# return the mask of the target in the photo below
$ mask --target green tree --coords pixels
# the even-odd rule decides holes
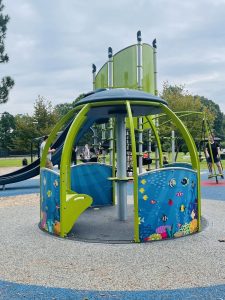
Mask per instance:
[[[52,129],[58,121],[58,117],[54,110],[51,102],[45,99],[43,98],[45,97],[38,96],[38,99],[35,101],[34,108],[33,122],[36,122],[36,126],[38,135],[41,136],[45,135],[50,133]]]
[[[28,115],[29,114],[25,114],[23,115],[16,115],[15,118],[14,142],[14,151],[17,153],[30,153],[31,143],[34,137],[38,135],[37,131],[36,124],[34,124],[34,120],[33,117]]]
[[[54,107],[54,111],[58,118],[59,119],[60,119],[64,116],[72,109],[73,109],[73,105],[69,103],[64,103],[66,104],[59,104]]]
[[[170,109],[171,109],[175,112],[204,112],[206,115],[208,120],[214,125],[215,112],[211,110],[206,106],[202,102],[199,96],[195,96],[191,95],[188,91],[184,89],[184,86],[180,85],[171,86],[166,82],[163,87],[163,91],[161,97],[167,101]],[[182,117],[182,120],[185,124],[191,133],[193,137],[197,139],[201,139],[202,123],[203,115],[199,115],[194,113],[186,116]],[[164,131],[170,131],[176,128],[170,126],[172,125],[168,123],[164,128]]]
[[[34,112],[31,116],[27,114],[21,115],[15,115],[15,133],[14,148],[15,152],[30,153],[31,145],[32,143],[35,151],[37,151],[38,143],[33,141],[35,138],[43,136],[49,134],[57,122],[58,120],[57,116],[50,101],[47,101],[44,97],[38,96],[38,98],[35,102],[34,107]]]
[[[80,100],[84,98],[86,94],[82,93],[83,94],[80,94],[72,103],[73,108]]]
[[[4,40],[6,36],[7,26],[7,24],[9,20],[9,16],[7,15],[3,15],[2,12],[4,8],[4,5],[2,4],[2,0],[0,0],[0,63],[6,63],[9,61],[9,57],[8,56],[5,52],[5,49]],[[11,77],[7,76],[2,78],[0,86],[0,104],[8,101],[9,90],[14,86],[14,81]]]
[[[187,91],[183,85],[176,85],[172,86],[165,82],[163,86],[163,90],[160,96],[167,101],[169,108],[176,112],[181,119],[184,123],[190,132],[196,143],[197,147],[199,147],[202,136],[202,132],[203,114],[197,114],[200,112],[204,113],[209,121],[213,126],[215,118],[215,111],[210,110],[210,108],[204,105],[199,96],[193,96]],[[160,125],[159,129],[161,137],[171,137],[171,130],[175,130],[176,142],[176,149],[177,155],[182,148],[185,153],[186,151],[185,144],[182,137],[181,133],[177,129],[172,123],[167,121],[166,118],[160,118]],[[186,112],[184,113],[179,113],[180,112]],[[163,146],[164,150],[166,148]]]
[[[3,150],[7,151],[7,152],[13,149],[13,144],[14,138],[15,132],[14,134],[15,126],[15,120],[14,116],[8,113],[9,112],[4,112],[4,113],[0,115],[0,148]]]
[[[215,135],[219,136],[219,137],[224,139],[225,137],[224,131],[225,127],[225,116],[221,111],[219,105],[203,96],[196,96],[194,97],[199,97],[202,104],[205,107],[215,115],[215,119],[212,125],[214,130]]]
[[[69,103],[65,103],[57,104],[54,108],[54,112],[57,116],[58,119],[60,119],[67,114],[70,110],[74,108],[77,103],[83,98],[84,98],[85,94],[80,94],[73,102]]]

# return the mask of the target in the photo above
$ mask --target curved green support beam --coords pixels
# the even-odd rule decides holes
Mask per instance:
[[[195,114],[200,115],[204,115],[204,113],[202,112],[187,112],[182,115],[179,115],[179,118],[190,116]],[[162,123],[160,124],[163,125],[164,125],[172,121],[170,120],[172,119],[170,119]],[[165,116],[165,114],[164,114],[160,116]],[[179,113],[175,113],[176,115]]]
[[[197,181],[198,199],[198,221],[199,227],[198,229],[200,232],[201,228],[201,203],[200,199],[201,195],[200,184],[200,166],[197,149],[194,141],[191,135],[188,130],[183,123],[176,115],[176,114],[171,111],[168,107],[162,104],[161,105],[164,111],[171,119],[180,131],[183,137],[187,144],[187,145],[190,155],[193,169],[197,171],[197,177],[198,183]]]
[[[151,117],[147,116],[146,117],[146,118],[153,132],[156,139],[157,146],[159,151],[159,164],[161,168],[163,165],[163,157],[161,144],[159,136],[157,129],[152,120]]]
[[[71,181],[70,176],[71,154],[74,140],[78,134],[79,130],[85,121],[87,117],[86,118],[86,114],[89,110],[89,104],[86,104],[77,115],[72,124],[71,125],[65,140],[62,152],[61,164],[62,166],[60,169],[60,174],[62,185],[61,192],[61,196],[65,194],[67,190],[70,190]],[[76,122],[76,126],[74,126],[75,124]]]
[[[64,237],[66,231],[65,228],[66,224],[66,220],[67,194],[73,193],[71,190],[71,154],[74,140],[76,137],[81,127],[84,123],[87,118],[86,114],[89,110],[90,106],[89,104],[86,104],[79,112],[71,125],[67,135],[65,141],[62,153],[60,173],[60,222],[61,226],[60,235]]]
[[[167,115],[169,115],[171,119],[175,124],[178,128],[183,136],[183,137],[186,142],[190,153],[193,169],[198,170],[199,168],[199,161],[196,146],[191,135],[184,124],[183,123],[176,115],[176,114],[171,111],[167,106],[162,105],[163,110],[165,111]]]
[[[136,242],[140,242],[139,235],[139,226],[138,207],[138,182],[137,165],[136,154],[137,156],[136,150],[135,133],[133,119],[130,103],[129,101],[126,101],[126,105],[127,109],[129,124],[130,128],[131,142],[132,151],[133,163],[133,174],[134,182],[133,186],[134,202],[134,241]]]
[[[55,139],[59,130],[61,129],[63,125],[69,121],[74,115],[77,109],[75,108],[69,112],[63,117],[61,119],[54,127],[49,135],[49,136],[46,143],[45,147],[43,151],[42,156],[40,160],[40,169],[45,167],[46,163],[47,156],[48,152],[48,150]],[[40,216],[41,214],[41,207],[40,209]],[[40,185],[40,189],[41,189],[41,183]],[[40,195],[41,195],[41,191],[40,190]],[[40,175],[40,179],[41,181],[41,177]]]
[[[172,112],[177,115],[180,114],[181,113],[184,114],[180,116],[180,115],[178,116],[180,117],[189,115],[196,114],[204,115],[204,112],[192,111],[179,111],[175,112]],[[164,113],[160,113],[162,114],[158,114],[158,116],[152,118],[154,119],[164,117],[167,115]]]
[[[55,139],[59,130],[63,127],[62,126],[72,118],[74,114],[77,110],[77,108],[75,108],[69,112],[63,117],[61,119],[54,127],[49,135],[49,136],[46,143],[45,147],[43,151],[42,157],[40,163],[40,168],[41,168],[45,167],[48,151],[48,150]]]

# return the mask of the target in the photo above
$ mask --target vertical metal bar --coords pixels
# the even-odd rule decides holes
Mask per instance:
[[[109,89],[112,88],[113,88],[113,51],[111,47],[109,47],[108,50],[108,85]],[[111,117],[109,120],[109,157],[110,165],[113,165],[113,151],[114,147],[113,132],[113,121]]]
[[[155,38],[152,43],[153,49],[153,59],[154,75],[154,93],[157,97],[158,94],[157,83],[157,46],[156,44],[157,42]]]
[[[93,143],[92,145],[96,152],[98,145],[98,140],[97,131],[97,127],[95,123],[92,127],[89,128],[92,130],[93,134],[92,139],[93,137]]]
[[[142,90],[143,69],[142,56],[142,42],[141,31],[138,31],[137,34],[137,84],[138,90]],[[138,128],[139,132],[138,137],[138,150],[139,154],[138,155],[139,169],[139,173],[142,173],[143,161],[143,132],[142,125],[143,121],[141,117],[139,117],[138,120]]]
[[[114,145],[113,130],[113,120],[111,117],[109,120],[109,161],[110,165],[113,165],[113,153]]]
[[[116,177],[116,151],[115,147],[116,147],[115,143],[113,143],[113,148],[112,155],[113,153],[112,162],[112,177]],[[113,196],[113,205],[117,204],[116,203],[116,183],[117,182],[113,181],[113,192],[112,190]],[[114,125],[112,132],[113,134],[112,138],[113,136],[113,141],[115,141],[116,129]]]
[[[96,152],[97,145],[98,147],[97,132],[97,128],[95,124],[92,126],[93,134],[93,146]],[[93,82],[93,90],[97,89],[96,88],[95,84],[96,82],[96,65],[94,64],[92,64],[92,68]]]
[[[108,50],[108,88],[113,88],[113,51],[111,47],[109,47]]]
[[[138,131],[139,129],[138,138],[138,144],[139,158],[138,156],[139,162],[139,174],[142,173],[143,165],[143,126],[142,128],[143,121],[142,117],[139,117],[138,120]]]
[[[117,137],[117,177],[118,179],[122,179],[126,178],[126,131],[125,116],[120,114],[121,115],[117,115],[116,129]],[[118,180],[117,185],[117,190],[118,212],[118,216],[119,220],[123,221],[127,220],[127,182],[122,180]]]
[[[151,134],[152,132],[150,128],[148,131],[148,157],[151,158],[151,145],[152,139]],[[149,171],[151,169],[151,165],[149,163],[148,168]]]
[[[102,137],[101,139],[102,145],[105,143],[106,139],[106,125],[104,124],[101,125]],[[102,150],[102,162],[105,163],[106,161],[106,152],[103,148]]]
[[[155,145],[155,160],[156,158],[155,162],[156,164],[156,169],[159,168],[159,159],[160,161],[159,153],[159,149],[157,143]],[[158,131],[159,123],[158,118],[156,118],[155,121],[155,126],[157,131]]]
[[[175,133],[173,129],[171,137],[171,141],[172,145],[171,144],[172,152],[172,161],[174,164],[175,160]]]
[[[94,64],[92,64],[92,68],[93,80],[93,90],[97,89],[96,88],[95,84],[96,72],[96,65]]]
[[[151,117],[147,116],[146,117],[147,121],[148,121],[151,128],[153,134],[155,138],[157,147],[159,152],[159,159],[158,163],[161,168],[163,164],[162,158],[163,154],[162,156],[162,149],[159,137],[158,131]],[[157,168],[157,165],[156,166]]]
[[[130,151],[129,146],[130,148],[129,141],[129,131],[130,130],[126,129],[126,160],[127,176],[131,175],[130,174],[129,175],[131,166],[130,162],[130,153],[129,149]]]
[[[154,93],[157,97],[158,94],[157,83],[157,49],[156,51],[157,47],[156,43],[157,43],[156,39],[155,38],[152,43],[153,49],[153,59],[154,75]],[[156,160],[156,168],[159,168],[159,150],[156,144],[155,156]],[[155,120],[155,125],[157,129],[159,126],[159,121],[157,117]]]
[[[138,31],[137,34],[137,86],[139,90],[142,90],[142,82],[143,74],[142,57],[142,42],[141,31]]]

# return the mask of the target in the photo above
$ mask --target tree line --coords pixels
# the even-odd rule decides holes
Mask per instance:
[[[51,101],[46,100],[43,96],[38,96],[34,104],[33,113],[31,114],[18,114],[14,116],[7,112],[0,115],[0,150],[5,153],[18,154],[30,153],[31,142],[37,148],[36,138],[49,134],[57,122],[68,112],[73,109],[75,105],[84,95],[82,94],[70,103],[64,103],[53,106]],[[163,89],[160,96],[167,101],[170,108],[175,112],[185,112],[189,111],[205,113],[210,124],[210,127],[213,128],[214,134],[222,140],[225,140],[224,132],[225,126],[225,116],[221,111],[219,105],[208,99],[202,96],[192,95],[183,87],[185,86],[177,85],[172,86],[167,82],[163,84]],[[166,151],[170,148],[171,142],[167,140],[171,135],[171,130],[175,130],[177,139],[180,137],[180,150],[185,151],[180,133],[176,131],[176,127],[172,124],[163,116],[159,121],[159,133],[162,138],[163,150]],[[202,115],[197,114],[189,115],[182,117],[182,119],[194,138],[195,142],[198,143],[202,137]]]
[[[53,107],[52,103],[43,97],[39,96],[38,97],[34,104],[34,110],[33,114],[18,114],[14,116],[6,111],[0,115],[0,152],[5,155],[10,154],[23,154],[30,153],[31,145],[37,150],[39,142],[37,138],[42,137],[49,134],[57,122],[69,111],[74,107],[76,101],[80,99],[80,96],[71,103],[59,104]]]
[[[168,102],[169,108],[176,112],[178,116],[182,116],[181,119],[184,123],[190,132],[194,140],[199,151],[204,149],[200,147],[204,145],[204,138],[207,138],[206,133],[206,129],[203,122],[203,118],[206,117],[210,131],[218,138],[221,139],[220,145],[225,148],[225,116],[221,110],[218,104],[211,100],[203,96],[196,95],[192,95],[188,90],[186,90],[184,85],[176,85],[172,86],[166,81],[163,86],[163,90],[160,96]],[[162,126],[160,130],[163,137],[171,137],[171,130],[175,130],[176,142],[176,149],[177,153],[180,151],[187,152],[187,146],[184,142],[180,132],[178,132],[175,126],[171,123],[164,120],[165,125],[163,125],[163,118],[161,121]],[[166,151],[170,150],[171,146],[171,141],[166,139],[162,142],[163,150]],[[187,113],[189,112],[194,112],[191,114]]]

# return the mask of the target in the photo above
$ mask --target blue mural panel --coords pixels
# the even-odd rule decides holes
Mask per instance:
[[[112,167],[108,165],[97,163],[86,163],[84,164],[76,165],[72,167],[71,172],[71,186],[72,190],[76,191],[77,193],[86,194],[92,197],[93,201],[92,206],[101,206],[112,205],[113,201],[113,188],[112,181],[108,180],[109,177],[112,177]]]
[[[138,179],[138,203],[139,225],[139,236],[141,242],[178,237],[194,233],[198,230],[197,183],[197,172],[186,168],[163,168],[140,175]]]
[[[40,175],[41,183],[41,210],[40,227],[45,230],[51,233],[60,234],[60,178],[59,174],[51,170],[47,169],[41,169]]]

